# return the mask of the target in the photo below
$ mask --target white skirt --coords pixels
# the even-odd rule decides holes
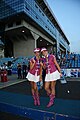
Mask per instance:
[[[56,80],[60,79],[60,73],[56,70],[55,72],[46,74],[45,81],[46,82],[52,81],[56,81]]]
[[[37,77],[37,74],[34,75],[29,72],[28,73],[26,77],[29,81],[38,82],[39,82],[39,76],[40,78],[39,74]]]

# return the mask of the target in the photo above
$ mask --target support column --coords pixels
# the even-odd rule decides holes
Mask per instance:
[[[35,33],[32,31],[31,32],[31,33],[35,41],[35,49],[37,46],[37,40],[40,36]]]

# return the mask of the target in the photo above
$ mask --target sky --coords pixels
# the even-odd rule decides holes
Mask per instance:
[[[56,18],[64,33],[68,39],[70,43],[70,51],[73,52],[80,53],[80,0],[46,0],[48,3]]]

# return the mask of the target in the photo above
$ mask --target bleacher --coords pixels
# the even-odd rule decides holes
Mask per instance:
[[[17,73],[17,66],[19,62],[22,66],[23,63],[24,61],[27,66],[29,61],[33,56],[25,57],[19,56],[21,57],[13,58],[10,57],[6,58],[0,58],[0,66],[3,66],[5,64],[3,63],[8,63],[8,61],[11,61],[12,63],[12,69],[13,73],[15,70]],[[75,54],[75,60],[74,61],[70,60],[70,62],[66,60],[67,61],[63,63],[65,64],[61,64],[60,68],[61,66],[62,70],[64,67],[64,69],[73,68],[80,68],[80,54]]]
[[[0,58],[0,65],[3,65],[4,63],[8,63],[8,61],[11,61],[12,62],[14,58],[9,57],[7,58]]]
[[[12,73],[17,73],[17,66],[19,62],[22,66],[23,65],[23,61],[27,66],[29,61],[33,56],[25,57],[20,57],[22,56],[15,58],[9,58],[11,57],[5,58],[0,58],[0,67],[2,67],[6,65],[8,66],[8,62],[12,61],[11,62],[12,64],[11,65]]]
[[[75,59],[72,59],[68,60],[67,57],[63,64],[61,62],[60,67],[63,68],[67,68],[65,69],[70,68],[80,68],[80,54],[75,54]]]

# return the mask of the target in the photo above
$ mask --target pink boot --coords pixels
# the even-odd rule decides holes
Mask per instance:
[[[54,103],[54,101],[55,95],[51,94],[50,96],[50,100],[47,106],[47,107],[51,107]]]
[[[38,94],[37,99],[37,105],[40,106],[40,99]]]
[[[34,105],[38,105],[37,104],[36,94],[33,94],[34,104]]]

